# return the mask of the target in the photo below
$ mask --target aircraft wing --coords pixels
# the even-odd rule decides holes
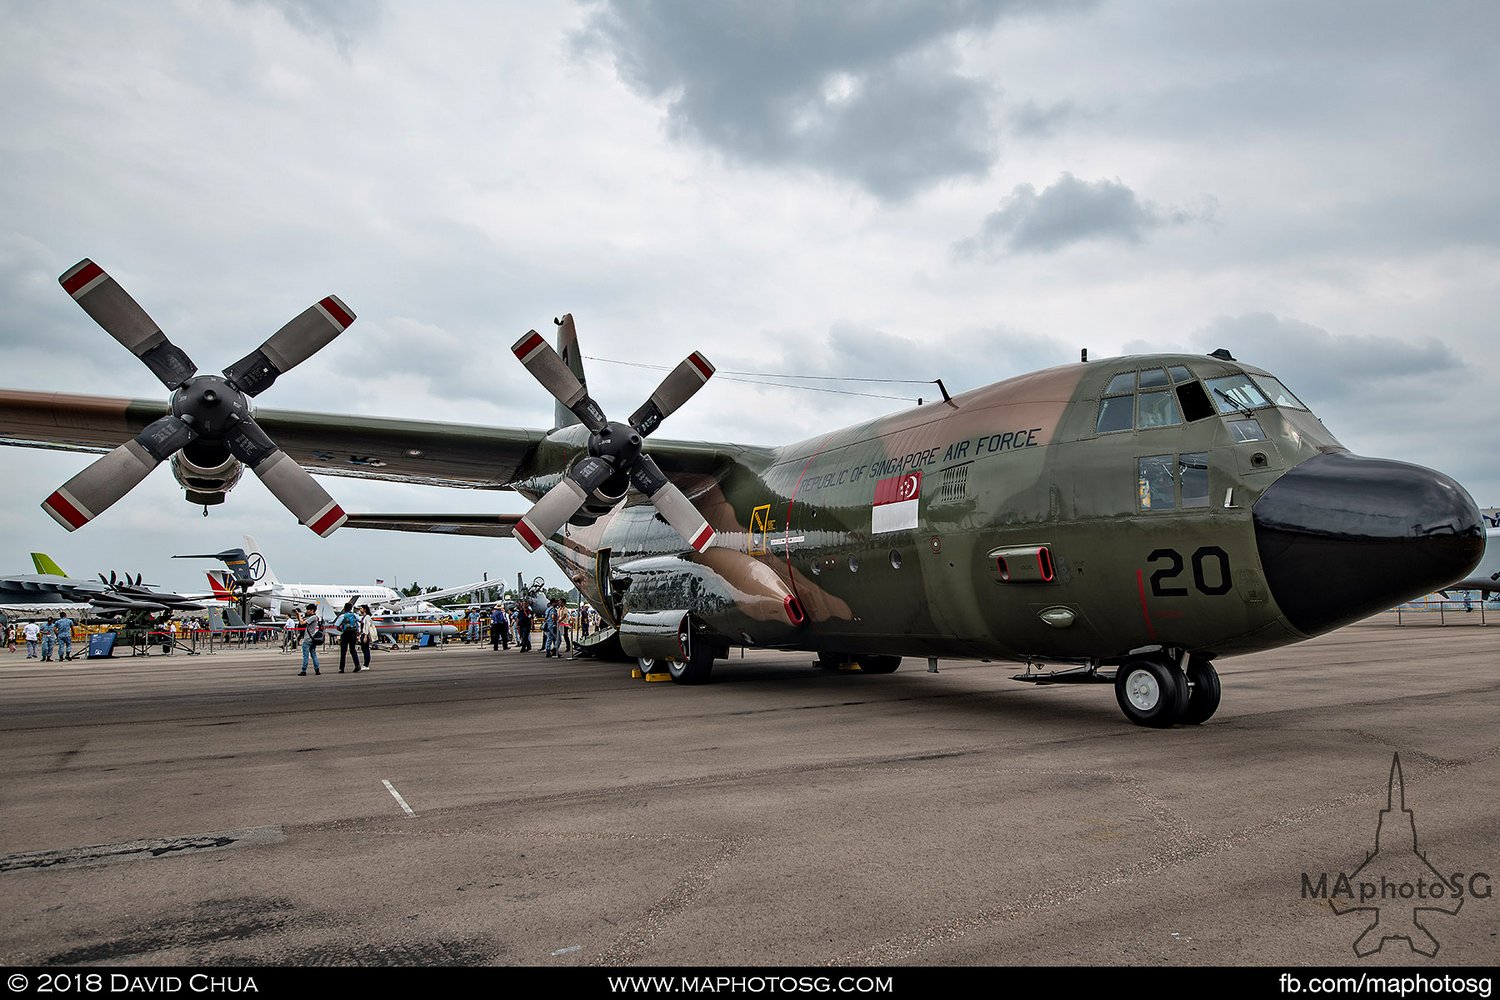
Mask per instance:
[[[316,474],[482,489],[507,489],[548,432],[542,430],[264,409],[256,409],[255,421],[300,466]],[[95,453],[109,452],[169,412],[165,402],[0,388],[0,444]],[[695,480],[710,480],[720,474],[730,459],[725,447],[703,442],[676,442],[653,439],[648,451],[662,470],[691,497]],[[738,446],[727,446],[735,454],[756,450]]]
[[[394,603],[390,606],[393,611],[399,612],[404,608],[424,602],[462,595],[489,588],[496,588],[503,589],[504,581],[497,579],[481,581],[463,586],[419,594]]]
[[[472,535],[505,538],[511,538],[514,526],[523,515],[515,514],[372,513],[350,514],[344,526],[369,529],[455,535]],[[429,599],[434,595],[422,595],[423,599]]]

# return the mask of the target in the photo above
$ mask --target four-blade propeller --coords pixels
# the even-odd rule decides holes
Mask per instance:
[[[530,551],[535,551],[593,497],[607,507],[622,499],[629,484],[648,497],[668,523],[698,552],[710,547],[716,534],[690,500],[665,475],[650,456],[643,452],[643,439],[695,394],[714,373],[714,367],[696,351],[670,372],[650,398],[631,415],[628,423],[611,422],[564,360],[534,329],[514,343],[512,351],[532,375],[591,431],[587,456],[574,463],[560,482],[540,498],[515,526],[513,534]],[[569,327],[573,322],[570,314],[558,322]]]
[[[85,259],[62,275],[59,283],[106,332],[139,358],[171,392],[171,414],[157,419],[132,439],[94,462],[48,497],[41,506],[70,532],[84,525],[128,493],[159,464],[188,446],[223,463],[231,456],[248,466],[299,521],[325,537],[347,520],[343,510],[311,476],[279,449],[253,418],[249,400],[269,387],[279,377],[327,345],[354,321],[355,315],[332,294],[294,318],[248,355],[224,370],[222,376],[200,375],[191,359],[169,339],[125,290],[93,261]]]

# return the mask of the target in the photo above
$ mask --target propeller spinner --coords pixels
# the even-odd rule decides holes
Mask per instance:
[[[698,391],[716,370],[702,354],[695,352],[670,372],[650,398],[630,416],[629,423],[610,422],[565,361],[534,329],[517,341],[511,350],[527,369],[560,403],[574,413],[591,432],[587,456],[574,463],[560,482],[540,498],[514,527],[514,534],[529,551],[535,551],[594,495],[607,503],[617,503],[625,494],[627,482],[649,498],[669,524],[698,552],[710,547],[716,534],[690,500],[667,477],[643,448],[644,439]],[[559,325],[573,323],[570,314]]]
[[[61,285],[106,332],[139,358],[171,392],[171,414],[155,420],[138,435],[94,462],[48,497],[41,506],[70,532],[84,525],[128,493],[158,465],[191,444],[203,453],[217,453],[223,461],[231,456],[250,468],[286,508],[318,534],[325,537],[346,521],[345,512],[311,476],[279,449],[253,418],[249,399],[266,390],[276,379],[327,345],[354,321],[355,316],[338,297],[330,295],[291,320],[254,351],[217,375],[199,375],[193,361],[169,339],[125,290],[92,260],[85,259],[58,278]]]

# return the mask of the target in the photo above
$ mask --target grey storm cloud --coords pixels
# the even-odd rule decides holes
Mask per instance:
[[[988,31],[1006,14],[1035,6],[1020,0],[948,0],[936,3],[823,4],[773,0],[769,2],[700,3],[689,0],[606,0],[598,5],[577,40],[581,48],[597,47],[609,52],[625,82],[650,98],[669,97],[670,125],[677,133],[749,162],[805,167],[854,182],[881,200],[902,200],[945,178],[983,175],[996,157],[990,122],[993,84],[957,73],[954,45],[964,33]]]
[[[955,246],[960,256],[968,257],[1000,251],[1012,253],[1049,253],[1083,241],[1108,240],[1136,244],[1143,242],[1148,231],[1169,225],[1180,225],[1207,217],[1208,210],[1166,209],[1138,198],[1134,191],[1117,179],[1086,182],[1065,171],[1055,183],[1039,192],[1030,184],[1017,185],[996,211],[985,217],[977,234]]]

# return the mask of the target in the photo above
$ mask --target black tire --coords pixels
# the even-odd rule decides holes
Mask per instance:
[[[1203,723],[1213,716],[1220,704],[1221,688],[1219,677],[1210,660],[1191,655],[1186,673],[1189,690],[1187,704],[1179,721],[1184,724],[1195,725]]]
[[[638,669],[644,674],[649,674],[656,670],[658,666],[658,662],[655,658],[645,657],[638,657],[637,660]]]
[[[1128,719],[1137,725],[1154,728],[1168,728],[1181,718],[1187,705],[1188,687],[1185,677],[1175,666],[1153,659],[1142,658],[1129,660],[1119,666],[1115,676],[1115,690],[1119,706]]]
[[[667,662],[669,674],[674,682],[684,684],[698,684],[707,683],[710,677],[715,659],[713,649],[705,642],[693,642],[687,661],[671,660]]]
[[[900,665],[901,657],[890,655],[879,656],[871,655],[861,655],[854,658],[863,674],[888,674],[894,672]]]
[[[819,651],[815,665],[819,670],[836,671],[848,665],[849,659],[846,655]]]

